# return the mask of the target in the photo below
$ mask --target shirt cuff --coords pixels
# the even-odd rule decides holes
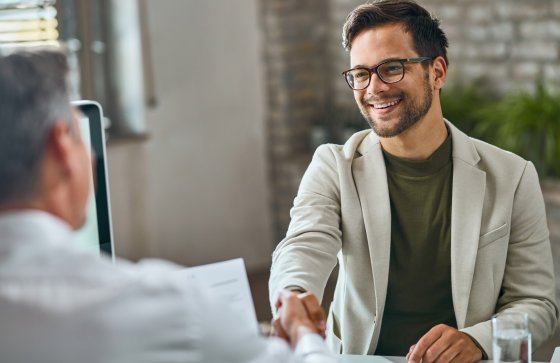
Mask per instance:
[[[284,288],[285,289],[291,291],[297,291],[303,293],[307,292],[306,291],[306,290],[299,286],[295,285],[291,285]]]
[[[328,349],[325,342],[321,336],[313,333],[309,333],[302,336],[299,341],[294,352],[297,356],[306,356],[312,354],[323,354],[328,355]]]

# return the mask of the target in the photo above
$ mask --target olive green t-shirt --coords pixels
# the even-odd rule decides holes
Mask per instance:
[[[414,344],[435,325],[443,323],[456,328],[452,298],[450,248],[452,185],[452,143],[450,135],[428,160],[416,161],[399,158],[383,151],[387,172],[391,211],[391,243],[390,266],[386,302],[381,324],[380,337],[376,351],[377,355],[404,356],[409,351],[409,347]]]

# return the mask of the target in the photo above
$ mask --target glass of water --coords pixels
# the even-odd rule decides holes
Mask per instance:
[[[493,355],[494,363],[512,362],[521,363],[531,363],[531,336],[528,327],[528,314],[519,312],[506,312],[497,314],[492,317],[493,341]]]

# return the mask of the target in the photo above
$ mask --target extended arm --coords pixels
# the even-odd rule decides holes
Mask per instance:
[[[340,209],[340,194],[336,164],[332,150],[327,146],[321,146],[317,150],[311,163],[303,178],[291,212],[291,222],[285,239],[280,242],[273,254],[273,260],[269,287],[270,293],[270,301],[273,308],[280,290],[289,286],[297,286],[303,290],[313,292],[321,301],[326,282],[336,263],[337,255],[341,248]]]

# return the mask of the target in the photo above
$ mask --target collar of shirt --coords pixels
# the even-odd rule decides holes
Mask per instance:
[[[45,245],[58,245],[68,243],[73,234],[71,227],[65,222],[49,213],[37,210],[19,210],[21,211],[6,212],[0,213],[0,250],[24,243],[35,244],[39,243]]]

